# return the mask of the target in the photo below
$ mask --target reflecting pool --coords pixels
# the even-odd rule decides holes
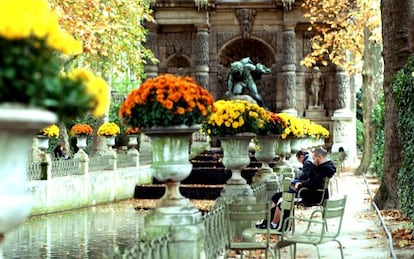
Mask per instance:
[[[122,250],[125,248],[130,248],[139,240],[140,232],[144,226],[144,219],[145,211],[134,209],[134,200],[128,200],[115,203],[45,215],[35,216],[29,218],[15,230],[7,234],[3,244],[3,251],[5,259],[14,258],[112,258],[115,245],[119,246]]]

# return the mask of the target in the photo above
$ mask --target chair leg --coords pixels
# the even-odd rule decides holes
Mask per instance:
[[[292,245],[290,245],[290,250],[291,258],[296,259],[296,252],[297,246],[296,248],[296,243],[294,243],[293,246],[293,254],[292,252]],[[292,256],[293,255],[293,258]]]
[[[270,253],[272,257],[272,258],[276,259],[276,255],[275,254],[271,248],[268,248],[267,250],[266,257],[266,259],[269,251]]]
[[[225,250],[224,259],[227,259],[228,257],[229,250],[227,249]]]
[[[320,259],[320,254],[319,250],[318,245],[314,245],[316,249],[317,253],[318,259]]]
[[[343,248],[341,242],[338,240],[333,240],[336,241],[338,244],[340,249],[341,257],[343,259],[344,257],[343,252]]]

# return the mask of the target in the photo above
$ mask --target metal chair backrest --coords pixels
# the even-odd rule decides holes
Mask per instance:
[[[295,193],[285,192],[283,192],[282,195],[282,201],[280,205],[281,213],[281,218],[279,222],[282,224],[278,224],[277,232],[278,231],[280,231],[281,232],[283,228],[287,229],[287,226],[284,220],[286,218],[294,215],[295,197]],[[288,211],[288,215],[287,213]]]
[[[270,239],[269,226],[271,221],[270,216],[271,202],[262,202],[253,204],[252,203],[246,204],[226,204],[227,226],[228,245],[226,245],[226,256],[229,250],[251,250],[262,249],[266,250],[266,259],[270,245]],[[265,239],[261,242],[256,242],[256,240],[249,242],[234,239],[234,234],[232,227],[236,224],[242,224],[248,221],[254,222],[262,219],[266,219],[267,225],[267,230],[265,234]]]
[[[330,226],[330,231],[331,235],[329,236],[337,237],[340,233],[342,223],[344,215],[345,208],[347,196],[345,195],[342,199],[332,200],[328,199],[324,201],[324,206],[322,214],[323,219],[325,219],[327,224],[328,224],[330,220],[335,220],[338,222],[335,224],[336,228],[333,232],[331,227]]]
[[[297,196],[303,199],[302,192],[307,191],[312,191],[320,193],[321,197],[321,199],[316,202],[314,203],[316,204],[304,205],[307,206],[319,206],[323,207],[324,201],[329,198],[329,190],[330,178],[326,177],[324,177],[323,180],[323,184],[321,189],[319,189],[313,190],[305,187],[300,189]]]

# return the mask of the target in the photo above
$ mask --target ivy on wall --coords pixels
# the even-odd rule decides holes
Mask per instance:
[[[398,133],[403,145],[403,162],[399,171],[398,180],[400,202],[403,213],[414,221],[414,195],[414,190],[413,186],[414,180],[414,175],[412,171],[414,167],[414,88],[414,56],[410,56],[405,65],[398,72],[392,84],[392,90],[395,101],[399,108]]]

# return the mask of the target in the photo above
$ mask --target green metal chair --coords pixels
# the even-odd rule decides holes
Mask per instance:
[[[328,192],[329,193],[330,182],[330,178],[326,177],[323,180],[323,187],[320,189],[313,190],[305,187],[299,189],[297,196],[299,199],[298,203],[298,207],[305,207],[318,206],[322,208],[324,206],[325,196]],[[319,192],[321,195],[321,199],[312,204],[304,204],[301,202],[303,199],[305,190],[306,191],[310,191]]]
[[[295,193],[288,192],[290,183],[290,179],[285,179],[282,184],[283,188],[282,199],[280,206],[281,211],[280,220],[282,224],[278,224],[277,229],[272,229],[268,230],[255,228],[256,227],[245,229],[242,233],[243,240],[248,240],[253,242],[256,238],[256,235],[265,234],[269,231],[270,235],[277,235],[277,236],[282,234],[282,227],[287,225],[282,220],[294,215],[295,201]]]
[[[289,227],[294,224],[295,228],[287,228],[286,230],[282,229],[282,233],[280,241],[275,244],[275,253],[280,257],[280,248],[292,245],[294,246],[292,258],[296,258],[296,244],[305,244],[314,245],[317,251],[318,258],[320,258],[320,254],[318,246],[327,242],[334,241],[338,243],[341,254],[341,258],[344,258],[342,245],[338,239],[341,229],[347,197],[345,195],[343,198],[336,200],[325,200],[323,210],[317,210],[313,211],[309,218],[294,217],[290,217],[285,220]],[[320,212],[322,216],[321,218],[315,218]],[[327,230],[328,224],[330,231]]]
[[[270,235],[269,231],[270,217],[270,209],[271,207],[270,202],[260,202],[262,203],[250,204],[226,204],[227,228],[227,234],[228,240],[226,244],[226,249],[225,253],[224,258],[228,258],[228,253],[232,250],[241,251],[241,258],[243,258],[243,251],[248,249],[249,253],[249,259],[251,256],[251,250],[265,250],[265,258],[268,258],[268,254],[270,253],[273,259],[275,257],[273,251],[270,247]],[[263,242],[256,242],[237,240],[237,238],[234,238],[234,231],[233,226],[237,224],[242,224],[249,221],[253,223],[262,219],[267,219],[267,228]]]

